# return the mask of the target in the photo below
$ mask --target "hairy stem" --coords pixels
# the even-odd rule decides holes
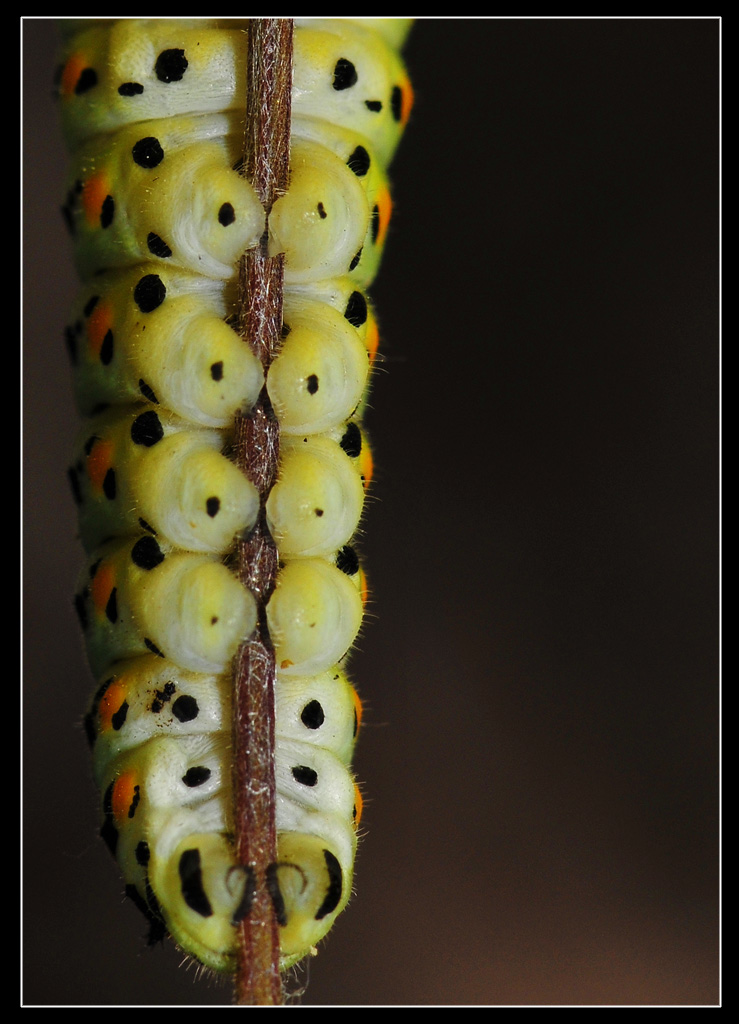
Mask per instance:
[[[239,1005],[271,1005],[284,1003],[279,967],[279,930],[268,886],[269,870],[276,861],[274,752],[275,736],[275,657],[266,622],[265,607],[274,587],[278,561],[276,547],[265,523],[264,504],[277,474],[279,451],[279,429],[265,387],[253,412],[235,418],[235,460],[260,491],[262,511],[253,533],[237,545],[237,571],[241,582],[253,592],[260,608],[256,634],[242,645],[233,664],[233,690],[234,820],[238,863],[248,867],[253,884],[252,906],[240,924],[235,999]],[[275,198],[287,190],[289,169],[293,23],[288,19],[252,19],[249,28],[249,58],[243,172],[257,192],[268,216]],[[278,351],[282,327],[283,256],[268,257],[265,232],[261,245],[243,256],[239,268],[239,332],[260,359],[266,371]]]

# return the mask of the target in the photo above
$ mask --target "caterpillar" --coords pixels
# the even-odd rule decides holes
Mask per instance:
[[[101,835],[119,863],[128,895],[150,922],[150,942],[169,934],[183,951],[216,972],[234,972],[238,924],[249,914],[256,879],[235,854],[232,797],[232,658],[258,627],[260,604],[233,574],[233,545],[264,521],[278,551],[279,573],[264,612],[277,666],[275,689],[277,858],[267,881],[279,925],[282,970],[314,951],[350,898],[362,798],[350,767],[362,706],[344,668],[361,623],[368,588],[354,543],[373,463],[362,415],[378,343],[378,326],[366,291],[377,273],[392,210],[387,170],[411,110],[412,90],[398,52],[411,23],[403,19],[295,19],[289,189],[274,202],[267,223],[269,253],[285,253],[283,330],[279,354],[267,369],[236,331],[237,265],[242,254],[262,243],[266,214],[254,188],[240,172],[246,87],[246,23],[226,18],[63,22],[63,51],[56,80],[64,135],[71,156],[62,209],[82,286],[65,333],[82,426],[68,472],[86,558],[74,599],[96,688],[84,723],[101,798]],[[280,428],[278,475],[266,498],[232,460],[235,416],[248,414],[265,392]]]

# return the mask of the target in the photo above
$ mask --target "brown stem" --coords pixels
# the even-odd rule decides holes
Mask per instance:
[[[253,903],[240,925],[235,998],[239,1005],[271,1005],[284,1003],[279,967],[279,930],[267,883],[269,869],[276,861],[274,750],[274,716],[275,657],[266,623],[265,606],[274,587],[278,561],[276,548],[265,523],[264,504],[277,473],[279,453],[279,429],[265,387],[253,412],[237,416],[235,424],[235,459],[260,492],[262,511],[252,535],[237,544],[237,570],[240,581],[254,593],[260,608],[256,634],[242,645],[233,664],[234,827],[238,862],[250,868],[254,882]],[[243,172],[256,189],[268,215],[275,198],[288,189],[293,25],[290,19],[252,19],[249,28],[248,86]],[[239,305],[240,333],[257,354],[266,370],[278,351],[282,326],[283,256],[268,257],[265,232],[261,246],[242,257],[239,269]]]

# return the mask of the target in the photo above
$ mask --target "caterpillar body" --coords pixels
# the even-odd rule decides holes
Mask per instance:
[[[231,659],[257,625],[257,603],[229,567],[235,539],[249,534],[261,513],[258,490],[230,459],[234,415],[250,410],[265,386],[281,432],[279,473],[263,509],[281,564],[265,613],[276,656],[276,813],[278,852],[271,889],[278,913],[282,967],[300,960],[325,935],[350,896],[361,796],[349,767],[362,707],[343,667],[362,620],[367,585],[353,543],[373,465],[361,416],[379,333],[365,291],[377,272],[391,211],[386,170],[411,109],[412,92],[398,52],[410,24],[402,19],[296,20],[289,190],[275,202],[268,221],[270,253],[285,252],[284,342],[268,373],[234,329],[237,261],[263,236],[265,211],[240,169],[246,87],[246,23],[232,20],[66,21],[58,93],[71,162],[63,209],[83,285],[66,334],[79,410],[85,419],[68,472],[87,558],[74,600],[97,687],[85,723],[101,798],[101,834],[120,864],[128,894],[149,920],[153,940],[168,932],[183,950],[217,971],[233,971],[237,925],[248,914],[254,880],[235,856],[231,802]]]

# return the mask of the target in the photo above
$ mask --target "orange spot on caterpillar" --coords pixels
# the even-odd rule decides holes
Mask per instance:
[[[360,699],[355,689],[353,690],[352,695],[356,720],[356,724],[357,734],[360,729],[363,715],[363,707]]]
[[[89,227],[99,226],[104,201],[110,192],[108,180],[103,173],[93,175],[84,182],[82,194],[82,204]]]
[[[111,564],[104,564],[99,566],[97,571],[90,584],[90,590],[93,603],[95,609],[98,614],[104,614],[112,591],[115,585],[115,573]]]
[[[381,248],[384,243],[392,213],[392,202],[389,188],[385,187],[378,192],[376,199],[376,203],[379,213],[379,224],[376,245]]]
[[[359,586],[361,601],[364,608],[367,603],[369,595],[369,589],[367,576],[361,565],[359,571]]]
[[[79,54],[72,54],[63,69],[60,86],[60,90],[61,96],[65,98],[73,94],[78,81],[82,72],[88,65],[87,60]]]
[[[414,93],[409,79],[404,77],[401,83],[402,102],[401,109],[401,122],[404,128],[409,119],[414,102]]]
[[[120,826],[131,816],[131,810],[137,797],[138,784],[136,774],[132,771],[121,774],[115,781],[111,798],[111,808],[116,824]]]
[[[96,490],[102,491],[104,479],[112,464],[113,456],[113,443],[105,441],[96,440],[86,460],[87,472],[91,483]]]
[[[111,683],[100,701],[98,710],[99,728],[100,733],[109,731],[112,727],[113,716],[118,712],[128,695],[129,687],[125,679],[121,678]]]
[[[87,334],[91,352],[94,357],[99,357],[104,340],[113,323],[113,312],[111,304],[106,302],[98,302],[89,317],[87,323]]]
[[[358,785],[355,782],[354,787],[354,796],[355,800],[354,805],[354,824],[355,828],[359,826],[361,820],[363,809],[363,799]]]
[[[364,342],[369,354],[371,364],[375,361],[379,347],[379,331],[376,320],[373,315],[369,314],[368,317],[366,338]]]
[[[280,664],[280,668],[282,669],[286,669],[290,667],[294,664],[290,659],[284,659]]]
[[[359,460],[360,472],[365,488],[370,484],[373,476],[374,468],[374,464],[373,457],[368,445],[363,444]]]

